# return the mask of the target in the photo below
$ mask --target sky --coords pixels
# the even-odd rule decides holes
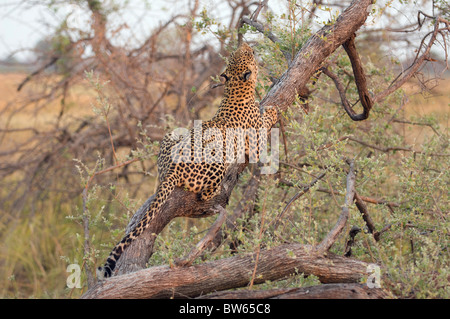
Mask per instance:
[[[33,48],[37,42],[49,34],[58,26],[66,15],[70,13],[70,23],[77,26],[85,26],[89,18],[86,11],[82,11],[75,5],[68,4],[60,7],[58,11],[54,12],[44,5],[38,3],[49,2],[42,0],[0,0],[0,59],[4,59],[12,53],[17,58],[23,60],[32,59],[32,52],[23,48]],[[124,14],[109,21],[117,21],[117,26],[125,20],[129,28],[134,30],[137,38],[131,39],[137,42],[145,38],[149,31],[161,22],[166,20],[175,12],[186,12],[186,1],[150,0],[127,0],[128,4]],[[220,9],[221,0],[200,0],[200,8],[205,8],[219,18],[227,13]],[[401,20],[415,22],[415,15],[402,12],[393,5],[390,11],[397,14]],[[281,0],[269,0],[269,6],[281,13],[286,6],[285,1]],[[375,22],[377,27],[387,27],[381,18]],[[411,12],[416,13],[418,9],[427,9],[411,4]],[[389,0],[378,0],[376,4],[382,6]],[[130,41],[125,30],[123,32],[124,40]],[[121,0],[116,0],[119,4]],[[309,2],[304,0],[304,4]],[[406,9],[403,5],[402,10]],[[29,3],[33,3],[32,7]]]
[[[44,28],[40,25],[39,21],[44,21],[51,18],[49,13],[45,10],[30,9],[24,10],[21,5],[15,5],[7,0],[0,0],[3,2],[0,6],[0,58],[4,58],[19,49],[35,44],[39,38],[48,34],[49,30]]]
[[[89,18],[85,11],[80,10],[76,5],[69,3],[58,7],[58,11],[51,10],[45,5],[48,1],[39,0],[35,1],[31,0],[27,1],[19,0],[0,0],[0,59],[4,59],[12,53],[14,53],[15,58],[26,59],[32,56],[29,50],[23,50],[34,47],[38,41],[49,35],[64,19],[64,17],[70,13],[69,22],[75,26],[85,26]],[[157,25],[161,21],[170,15],[170,8],[165,7],[166,0],[128,0],[127,10],[123,11],[126,13],[117,20],[126,21],[130,21],[129,26],[138,29],[137,34],[146,35],[145,30],[149,30]],[[184,8],[179,6],[176,9],[180,10]],[[32,3],[35,5],[28,5]]]
[[[51,33],[64,19],[70,12],[69,22],[73,25],[79,27],[87,24],[89,17],[86,11],[81,10],[77,5],[71,4],[69,0],[55,12],[51,10],[45,5],[50,0],[0,0],[0,59],[4,59],[13,53],[16,58],[23,60],[32,57],[32,53],[28,49],[33,47],[40,40]],[[173,0],[101,0],[105,2],[127,3],[126,8],[121,16],[111,17],[109,21],[114,29],[114,19],[116,26],[126,21],[129,28],[135,30],[136,42],[145,39],[151,30],[177,13],[187,13],[187,1]],[[220,6],[221,0],[199,0],[200,9],[205,8],[209,11],[215,11],[220,17]],[[129,41],[126,30],[122,30],[124,38]],[[271,0],[275,2],[281,0]]]

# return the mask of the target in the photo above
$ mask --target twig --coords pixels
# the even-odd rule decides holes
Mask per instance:
[[[385,205],[392,209],[392,207],[399,207],[400,205],[399,203],[393,202],[389,202],[385,200],[381,199],[378,199],[370,197],[359,195],[362,201],[369,203],[381,205]],[[329,189],[318,187],[317,191],[331,194],[333,193],[340,196],[344,196],[344,194],[328,190]],[[282,182],[286,184],[289,186],[293,186],[294,185],[290,185],[285,181]]]
[[[261,248],[261,241],[264,231],[265,220],[266,204],[266,196],[264,196],[264,199],[261,214],[261,222],[260,229],[258,237],[257,252],[256,250],[255,264],[254,266],[252,275],[249,286],[249,289],[252,289],[253,286],[255,281],[258,264],[260,256]]]
[[[405,120],[397,119],[394,118],[392,121],[398,123],[413,125],[423,126],[427,126],[431,128],[437,136],[441,138],[442,137],[440,133],[435,129],[433,125],[429,123],[425,123],[415,122]]]
[[[373,99],[373,103],[380,102],[399,88],[414,75],[428,58],[433,44],[436,39],[439,29],[439,23],[446,23],[440,19],[436,19],[434,27],[434,31],[424,36],[419,47],[415,60],[412,65],[405,70],[409,70],[404,74],[404,72],[400,73],[389,86],[386,90],[376,95]],[[432,35],[430,40],[423,54],[419,57],[420,52],[423,45],[424,41],[430,34]],[[402,74],[404,76],[399,80],[398,80]]]
[[[245,23],[253,27],[258,31],[263,34],[270,40],[275,43],[280,43],[281,41],[278,37],[269,30],[268,30],[260,23],[256,21],[254,21],[246,17],[242,17],[242,24]],[[286,50],[282,50],[280,49],[289,64],[291,63],[292,59],[292,57],[291,53]]]
[[[424,152],[422,151],[418,151],[411,148],[403,147],[382,147],[377,145],[373,145],[363,141],[355,138],[351,136],[347,136],[348,139],[370,148],[378,150],[386,153],[392,151],[404,151],[411,152],[419,154],[424,154]],[[440,156],[443,157],[450,156],[450,154],[440,153],[432,153],[428,155],[436,156]]]
[[[59,57],[55,56],[56,57],[52,57],[50,61],[46,64],[26,77],[19,85],[17,88],[17,91],[21,91],[21,90],[25,84],[29,81],[36,75],[40,73],[54,64],[58,61]]]
[[[87,189],[86,187],[83,191],[82,195],[83,205],[83,218],[84,244],[83,243],[84,251],[84,257],[89,259],[89,255],[91,252],[89,238],[90,238],[89,225],[89,214],[87,206]],[[85,268],[87,276],[88,289],[90,289],[95,284],[95,280],[93,276],[88,263],[85,263]]]
[[[222,207],[220,205],[216,205],[213,209],[219,212],[219,215],[216,220],[213,224],[209,229],[206,235],[199,241],[195,247],[193,247],[187,256],[181,259],[176,259],[174,263],[178,267],[182,267],[191,266],[195,259],[202,254],[202,253],[209,245],[214,239],[223,224],[226,219],[226,210]]]
[[[379,204],[384,205],[382,204],[389,206],[395,207],[399,207],[401,205],[398,203],[392,202],[388,202],[382,199],[377,199],[360,195],[358,195],[359,198],[365,202],[376,204]]]
[[[88,189],[90,184],[94,178],[95,176],[100,175],[102,174],[124,166],[130,164],[139,160],[139,158],[134,158],[136,159],[129,160],[107,168],[103,170],[96,172],[93,174],[91,176],[85,186],[85,189]]]
[[[325,254],[329,250],[336,240],[342,231],[348,219],[349,215],[349,208],[352,204],[354,199],[355,189],[354,185],[356,177],[355,172],[354,163],[352,159],[349,163],[350,168],[347,177],[347,190],[345,198],[345,202],[340,216],[337,222],[333,228],[319,244],[315,248],[316,251],[321,254]]]
[[[286,158],[286,161],[289,161],[288,154],[288,149],[286,135],[284,123],[284,119],[281,117],[279,118],[280,128],[281,130],[284,147],[285,154]]]
[[[260,3],[257,8],[251,16],[251,20],[253,21],[257,21],[257,19],[259,15],[259,14],[263,7],[267,6],[268,0],[263,0],[265,1],[260,2]]]
[[[297,193],[291,198],[283,210],[275,219],[275,223],[274,227],[277,228],[279,223],[285,212],[289,209],[293,202],[310,190],[311,186],[312,187],[321,179],[326,175],[326,172],[323,172],[308,185],[305,186]]]

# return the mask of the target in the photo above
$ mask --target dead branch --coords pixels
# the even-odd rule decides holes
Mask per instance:
[[[347,139],[355,142],[370,148],[381,151],[386,153],[388,152],[403,151],[415,153],[420,154],[424,154],[424,152],[412,149],[413,148],[399,146],[389,147],[383,147],[376,145],[370,144],[366,142],[352,136],[346,136]],[[450,154],[442,153],[433,153],[429,155],[443,157],[450,156]]]
[[[351,62],[352,67],[359,96],[359,99],[363,107],[363,113],[358,115],[351,108],[346,110],[349,115],[354,121],[358,121],[366,119],[369,117],[369,114],[373,104],[367,87],[366,77],[364,72],[360,58],[357,52],[354,39],[356,38],[354,33],[348,40],[344,42],[343,46]]]
[[[345,198],[345,202],[340,216],[337,222],[333,228],[326,236],[315,248],[318,253],[326,253],[331,247],[335,242],[337,238],[341,233],[348,219],[349,215],[349,207],[352,205],[354,197],[355,191],[354,185],[356,176],[355,175],[354,161],[350,161],[349,165],[350,167],[349,172],[347,176],[347,192]]]
[[[389,86],[386,90],[378,94],[373,98],[373,102],[375,103],[383,101],[385,98],[394,92],[410,79],[424,64],[430,57],[430,52],[433,45],[436,39],[437,35],[440,30],[439,27],[441,23],[447,24],[448,23],[445,19],[439,18],[435,18],[434,29],[433,31],[424,36],[418,49],[416,57],[413,63],[403,72],[399,74]],[[431,37],[421,56],[419,57],[421,51],[425,40],[430,34]],[[420,18],[419,20],[419,26],[420,24]]]
[[[141,270],[127,275],[113,277],[95,286],[82,296],[86,299],[95,298],[189,298],[201,296],[213,292],[234,288],[245,287],[249,284],[255,264],[255,254],[236,256],[186,267],[179,267],[159,266]],[[313,247],[296,244],[286,244],[267,250],[261,250],[255,277],[255,284],[259,284],[269,280],[278,280],[294,274],[315,275],[324,283],[357,283],[367,275],[367,264],[360,261],[328,253],[326,257],[322,254],[318,254]]]
[[[326,284],[315,286],[295,288],[282,288],[266,290],[248,290],[226,291],[214,293],[197,298],[200,299],[380,299],[387,298],[390,296],[381,289],[371,288],[364,284],[344,283],[339,284]]]
[[[220,206],[217,206],[213,208],[218,211],[219,211],[219,215],[213,225],[209,228],[208,232],[195,247],[191,250],[187,256],[181,259],[175,259],[175,265],[179,267],[191,266],[194,261],[210,244],[214,239],[222,226],[226,218],[226,210]]]
[[[436,129],[433,124],[428,123],[414,122],[406,120],[393,118],[392,121],[396,123],[407,124],[411,125],[426,126],[432,129],[435,134],[440,138],[444,138],[443,137]]]
[[[253,27],[258,31],[263,34],[270,40],[275,43],[279,43],[281,42],[279,38],[274,34],[266,27],[262,24],[256,21],[256,18],[255,20],[247,18],[248,17],[243,17],[241,23],[243,24],[244,23],[249,25]],[[285,57],[286,61],[290,64],[292,60],[292,56],[290,52],[286,50],[281,50],[281,51]]]
[[[344,250],[344,256],[346,257],[350,257],[352,254],[352,247],[354,244],[356,235],[362,230],[357,226],[353,226],[349,232],[349,239],[346,243]]]
[[[355,204],[358,209],[362,215],[363,218],[367,226],[369,231],[374,237],[377,242],[379,239],[379,234],[376,230],[375,225],[372,219],[369,214],[367,207],[364,202],[359,195],[355,191],[354,199],[355,197]]]
[[[284,214],[289,208],[293,202],[306,193],[320,180],[325,176],[326,172],[323,172],[309,184],[302,187],[300,191],[295,194],[289,201],[285,207],[281,212],[275,219],[275,226],[273,227],[277,228],[279,222],[282,218]]]
[[[35,76],[53,65],[58,61],[59,57],[52,57],[48,63],[41,67],[40,68],[29,75],[21,82],[17,88],[17,91],[20,91],[26,83],[32,79]]]

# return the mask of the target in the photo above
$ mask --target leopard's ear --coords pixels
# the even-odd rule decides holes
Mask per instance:
[[[226,83],[229,79],[229,78],[225,73],[223,73],[219,76],[222,77],[226,80],[225,81]]]
[[[248,70],[244,72],[242,76],[242,78],[244,82],[248,80],[250,77],[252,73],[252,71]]]

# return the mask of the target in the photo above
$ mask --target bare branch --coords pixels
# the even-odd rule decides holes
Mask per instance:
[[[289,201],[288,203],[282,211],[275,219],[275,226],[273,227],[277,228],[280,220],[282,219],[284,214],[289,208],[293,202],[310,190],[311,186],[312,187],[327,174],[325,173],[327,172],[323,172],[308,185],[301,187],[301,190],[294,195]]]
[[[350,167],[349,172],[347,176],[347,192],[345,198],[345,202],[340,216],[337,222],[333,228],[326,236],[315,248],[318,253],[326,253],[331,247],[335,242],[337,238],[341,233],[348,219],[349,215],[349,208],[352,204],[354,199],[355,190],[354,186],[356,177],[355,174],[354,162],[350,161],[349,165]]]
[[[268,39],[275,43],[281,43],[280,39],[269,30],[260,23],[246,17],[242,17],[242,22],[254,27],[257,30],[261,33],[265,35]],[[285,57],[288,64],[290,64],[292,60],[292,55],[286,50],[281,50],[281,51]]]
[[[182,298],[202,296],[208,293],[240,287],[246,287],[250,282],[255,263],[255,254],[248,254],[231,257],[188,267],[180,267],[158,266],[142,270],[122,276],[111,277],[89,290],[82,298],[86,299],[97,298]],[[328,253],[326,257],[316,253],[313,247],[296,244],[285,244],[268,250],[261,250],[255,277],[255,284],[260,284],[269,280],[274,281],[296,273],[313,274],[323,283],[358,283],[367,273],[367,264],[360,261]]]
[[[221,227],[225,221],[226,217],[226,210],[218,205],[213,208],[218,211],[219,215],[213,225],[209,228],[208,232],[195,247],[191,250],[187,256],[181,259],[175,260],[175,265],[181,267],[190,266],[195,260],[210,244],[213,241]]]
[[[367,86],[366,79],[360,58],[356,50],[354,39],[356,38],[354,34],[345,42],[344,42],[343,46],[351,62],[352,67],[356,85],[358,90],[359,98],[364,110],[362,114],[356,115],[352,108],[346,109],[347,112],[351,118],[355,121],[359,121],[367,119],[369,116],[370,111],[372,107],[372,103],[370,95]]]
[[[372,103],[367,86],[366,79],[358,53],[357,53],[354,41],[355,35],[352,35],[343,45],[344,48],[351,62],[354,76],[359,95],[359,100],[363,107],[363,113],[357,114],[353,109],[346,97],[345,88],[338,76],[333,73],[326,67],[320,68],[320,71],[332,79],[339,93],[343,107],[352,120],[359,121],[367,119],[369,116],[370,111],[372,107]]]
[[[394,92],[410,79],[423,65],[429,58],[430,52],[439,31],[439,27],[440,23],[444,23],[447,21],[441,18],[435,20],[434,26],[434,30],[423,37],[420,45],[415,59],[413,63],[407,68],[405,72],[400,73],[397,77],[389,86],[386,90],[378,94],[373,98],[373,102],[375,103],[383,101],[385,98]],[[430,34],[431,36],[429,42],[421,56],[419,57],[421,51],[425,40]]]
[[[246,290],[226,291],[213,293],[196,299],[379,299],[389,297],[382,289],[370,288],[365,284],[326,284],[314,286],[295,288],[283,288],[264,290]]]

